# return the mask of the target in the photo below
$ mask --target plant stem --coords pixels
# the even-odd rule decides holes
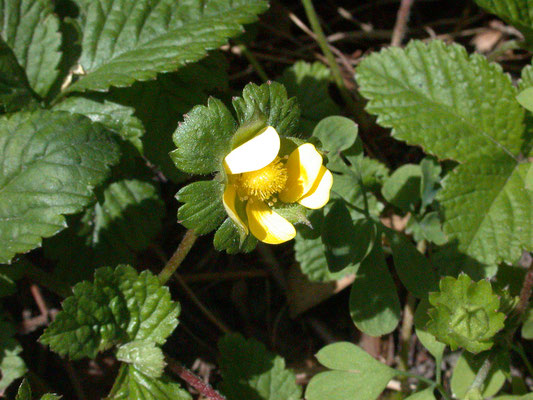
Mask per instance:
[[[397,17],[393,31],[391,42],[391,46],[400,46],[402,42],[405,35],[407,25],[410,15],[411,8],[414,3],[414,0],[402,0],[397,14]]]
[[[530,298],[532,294],[533,288],[533,258],[530,254],[526,253],[525,255],[528,259],[529,266],[527,267],[527,271],[523,283],[522,288],[520,293],[519,302],[515,310],[515,312],[521,319],[528,307]]]
[[[182,365],[178,362],[167,356],[166,359],[168,365],[171,371],[172,371],[191,386],[195,388],[203,397],[213,400],[226,400],[226,398],[218,392],[212,388],[209,383],[205,382],[191,371]]]
[[[193,230],[187,230],[182,240],[178,246],[175,252],[172,256],[168,261],[162,271],[158,275],[160,282],[164,285],[171,277],[177,269],[181,264],[184,259],[191,249],[197,238],[197,237]]]
[[[257,59],[252,52],[248,49],[246,45],[236,40],[237,46],[242,53],[246,58],[248,61],[252,66],[259,77],[265,82],[269,80],[268,76]]]
[[[492,367],[493,363],[493,359],[492,355],[493,353],[489,353],[487,357],[479,369],[468,391],[471,391],[475,389],[479,389],[481,391],[483,385]]]
[[[408,371],[409,367],[409,361],[408,363],[411,335],[412,337],[412,330],[414,319],[414,312],[415,298],[410,292],[407,296],[407,301],[404,308],[402,323],[400,334],[400,354],[399,365],[400,369],[404,371]]]

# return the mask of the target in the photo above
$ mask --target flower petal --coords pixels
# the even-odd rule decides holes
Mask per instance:
[[[223,196],[223,204],[227,214],[231,218],[238,228],[248,234],[248,228],[239,216],[236,207],[237,194],[236,191],[235,186],[230,184],[226,186]]]
[[[294,238],[297,232],[291,223],[268,207],[268,205],[261,201],[248,201],[246,208],[247,217],[251,233],[258,239],[263,242],[270,244],[279,244],[285,242]]]
[[[279,197],[283,202],[290,203],[295,202],[308,193],[312,187],[318,176],[322,165],[322,156],[319,154],[314,145],[307,143],[300,146],[291,153],[287,161],[286,165],[288,176],[285,189],[281,192]]]
[[[272,162],[279,153],[280,145],[280,138],[275,128],[268,126],[261,131],[258,135],[231,151],[225,158],[224,163],[229,174],[236,174],[258,170],[266,166]]]
[[[307,194],[297,202],[308,208],[313,209],[317,209],[321,208],[325,206],[329,200],[330,195],[330,191],[333,183],[333,175],[326,167],[322,166],[320,170],[319,174],[315,182],[312,187]]]

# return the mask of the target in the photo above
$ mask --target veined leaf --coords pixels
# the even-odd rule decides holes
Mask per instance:
[[[48,92],[58,75],[58,67],[61,57],[59,50],[61,43],[61,35],[59,31],[59,19],[54,15],[52,2],[45,0],[0,0],[0,34],[5,41],[13,50],[19,63],[25,70],[31,87],[43,98]]]
[[[253,22],[258,14],[266,10],[268,4],[262,0],[193,0],[185,3],[172,0],[142,0],[134,2],[127,0],[100,0],[82,3],[84,18],[82,53],[79,62],[85,73],[70,89],[79,91],[90,90],[106,91],[110,86],[125,87],[137,80],[143,81],[154,79],[159,72],[171,72],[186,64],[202,59],[208,50],[214,49],[225,43],[227,39],[242,32],[242,24]]]
[[[161,377],[164,368],[166,364],[164,360],[164,355],[161,349],[154,342],[141,340],[139,341],[132,341],[118,348],[116,355],[118,360],[133,365],[137,370],[143,374],[153,378],[157,378]]]
[[[39,111],[15,114],[0,118],[0,158],[2,167],[0,171],[0,249],[0,263],[8,263],[16,253],[23,253],[39,246],[43,237],[50,237],[67,226],[63,215],[79,212],[93,199],[92,188],[106,178],[110,165],[118,162],[118,147],[110,138],[102,126],[93,125],[87,117],[61,112]]]

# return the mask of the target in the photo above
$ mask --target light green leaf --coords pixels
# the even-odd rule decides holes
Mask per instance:
[[[351,343],[339,342],[327,346],[320,350],[316,356],[320,363],[334,371],[323,372],[313,377],[306,390],[305,395],[306,400],[351,400],[356,398],[360,400],[376,400],[388,383],[396,375],[396,371],[377,361],[359,347]]]
[[[433,387],[429,387],[425,389],[417,392],[405,398],[405,400],[436,400],[435,393],[434,395],[435,388]]]
[[[4,41],[0,37],[0,104],[6,112],[15,111],[34,101],[33,94],[24,71],[19,64],[14,54]]]
[[[355,144],[358,137],[358,125],[348,118],[337,116],[332,116],[324,119],[318,123],[313,131],[313,136],[319,139],[322,145],[322,150],[327,152],[328,160],[328,167],[335,169],[336,166],[342,162],[340,158],[340,153],[351,148]],[[362,154],[362,146],[358,143],[356,152]],[[331,165],[333,162],[334,166]]]
[[[241,237],[238,229],[234,222],[229,218],[227,218],[218,229],[215,234],[213,243],[216,250],[221,251],[225,251],[229,254],[235,254],[240,252],[247,253],[254,250],[258,241],[253,235],[248,235],[241,245]]]
[[[22,348],[18,342],[13,337],[15,333],[15,328],[11,323],[5,320],[0,315],[0,393],[4,392],[12,382],[23,376],[27,371],[27,370],[24,360],[20,357],[20,353],[22,353]]]
[[[387,267],[382,248],[378,242],[376,242],[370,254],[362,261],[357,270],[355,280],[351,289],[349,304],[350,312],[353,321],[358,329],[371,336],[380,336],[392,332],[396,327],[400,318],[400,304],[395,285],[389,272]]]
[[[442,361],[443,356],[446,345],[438,341],[435,336],[428,332],[427,325],[430,319],[428,312],[430,306],[429,302],[426,298],[421,300],[416,309],[414,317],[415,330],[417,337],[423,346],[432,354],[435,359],[436,364],[440,365]]]
[[[132,399],[155,400],[192,400],[191,395],[181,387],[178,383],[171,381],[168,377],[164,376],[158,379],[150,377],[144,374],[132,365],[127,365],[123,364],[121,367],[112,389],[106,400],[128,400]]]
[[[528,110],[528,111],[533,112],[533,87],[529,87],[521,91],[517,96],[517,100],[522,106]]]
[[[152,378],[158,378],[162,376],[164,368],[166,364],[164,360],[164,355],[161,349],[154,342],[142,341],[133,341],[125,344],[119,347],[116,354],[118,360],[132,365],[141,373]]]
[[[25,69],[30,85],[40,96],[45,97],[58,75],[58,67],[61,57],[59,50],[61,43],[61,36],[59,30],[59,20],[53,13],[53,6],[51,2],[46,0],[1,0],[0,5],[0,34],[5,41],[13,50],[20,65]]]
[[[185,4],[171,0],[144,0],[133,2],[126,0],[102,0],[84,4],[85,19],[83,29],[82,54],[79,62],[85,73],[70,89],[79,91],[92,90],[106,91],[110,86],[123,87],[128,86],[137,80],[143,81],[154,79],[158,73],[175,71],[186,64],[196,61],[206,56],[207,51],[215,49],[226,43],[227,39],[242,33],[242,24],[254,22],[257,14],[266,11],[267,3],[262,0],[212,0],[208,1],[192,0]]]
[[[228,400],[301,400],[302,391],[301,387],[297,385],[294,373],[286,368],[284,359],[268,351],[263,344],[253,339],[246,340],[239,334],[228,334],[219,341],[220,359],[221,372],[223,379],[220,390],[226,395]]]
[[[197,174],[207,174],[221,170],[224,157],[231,151],[231,139],[236,129],[236,123],[230,112],[220,100],[210,98],[207,106],[200,105],[193,108],[185,117],[184,123],[180,123],[173,135],[173,140],[177,149],[171,152],[170,156],[177,167],[185,172]]]
[[[141,121],[133,115],[135,110],[133,108],[125,106],[106,100],[102,102],[82,97],[70,97],[53,107],[54,110],[61,110],[84,115],[93,121],[100,123],[113,132],[117,134],[123,139],[132,143],[139,152],[142,153],[143,147],[141,139],[144,133],[144,128]]]
[[[303,132],[309,134],[320,120],[331,115],[339,114],[340,110],[338,106],[330,97],[328,90],[331,80],[331,73],[328,67],[319,62],[309,63],[302,61],[298,61],[284,71],[283,75],[279,80],[286,88],[289,95],[297,97],[302,113],[300,121]]]
[[[461,400],[465,399],[478,371],[489,354],[489,352],[474,355],[463,351],[453,370],[453,374],[451,380],[451,389],[454,395]],[[496,355],[493,355],[494,359],[490,370],[482,388],[481,392],[483,400],[489,398],[495,395],[501,388],[506,381],[506,377],[509,372],[509,353],[499,351]]]
[[[94,358],[98,352],[109,348],[114,345],[135,340],[151,341],[161,345],[177,326],[180,309],[179,303],[172,301],[167,287],[161,285],[158,278],[148,271],[139,274],[130,266],[119,266],[114,270],[107,268],[100,268],[95,273],[94,283],[84,282],[77,284],[73,289],[74,295],[62,302],[63,309],[45,331],[39,340],[43,343],[49,345],[51,349],[61,355],[66,355],[72,359],[87,357]]]
[[[439,192],[438,199],[444,211],[444,230],[449,236],[459,239],[459,250],[486,264],[493,264],[501,262],[513,263],[519,258],[523,249],[533,251],[533,192],[525,189],[526,175],[530,164],[518,164],[505,155],[500,159],[495,159],[490,162],[479,161],[463,164],[447,175],[443,182],[443,189]]]
[[[533,5],[527,0],[474,0],[477,4],[485,9],[489,12],[496,15],[515,27],[520,30],[528,41],[533,41]]]
[[[405,211],[409,211],[414,210],[415,206],[420,200],[421,183],[422,171],[420,165],[406,164],[395,170],[385,181],[382,188],[382,194],[387,201]]]
[[[64,214],[72,214],[80,211],[93,200],[92,189],[106,178],[110,165],[118,162],[118,148],[101,126],[92,124],[88,118],[63,112],[38,111],[30,113],[19,113],[0,118],[0,157],[3,167],[0,173],[0,204],[4,205],[0,210],[0,263],[8,263],[16,253],[26,252],[40,245],[42,237],[50,237],[66,227]]]
[[[422,209],[424,209],[432,203],[440,187],[440,176],[442,169],[438,161],[431,157],[427,157],[422,160],[420,164],[421,172],[420,196],[422,201]]]
[[[413,41],[403,49],[391,47],[369,56],[363,60],[357,69],[357,78],[361,94],[369,100],[367,111],[378,116],[378,123],[393,130],[393,136],[410,144],[420,145],[428,152],[442,159],[447,158],[462,162],[483,156],[492,156],[503,151],[515,155],[519,154],[522,142],[524,111],[515,99],[517,92],[508,75],[504,74],[498,64],[490,63],[480,54],[468,55],[463,47],[456,44],[446,45],[441,41],[432,41],[426,44],[420,41]]]
[[[533,340],[533,307],[530,307],[527,312],[521,329],[521,334],[524,339]]]

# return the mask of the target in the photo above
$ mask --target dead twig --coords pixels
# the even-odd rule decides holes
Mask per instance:
[[[391,42],[391,46],[400,46],[404,38],[406,31],[408,21],[410,16],[410,12],[415,0],[402,0],[398,11],[395,25],[393,31]]]

